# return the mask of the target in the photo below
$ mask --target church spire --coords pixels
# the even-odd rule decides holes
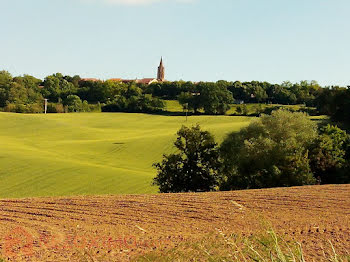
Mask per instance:
[[[161,82],[163,82],[165,79],[165,69],[163,64],[163,60],[161,56],[161,59],[160,64],[158,68],[157,80]]]

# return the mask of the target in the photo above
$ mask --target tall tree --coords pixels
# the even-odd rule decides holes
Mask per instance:
[[[164,155],[162,162],[154,164],[158,171],[157,175],[154,179],[154,184],[158,186],[160,191],[164,193],[208,191],[214,190],[219,185],[219,174],[220,166],[218,158],[217,144],[215,143],[214,138],[208,131],[202,131],[199,125],[190,128],[183,126],[178,132],[178,138],[174,144],[178,151],[178,153],[168,155]]]

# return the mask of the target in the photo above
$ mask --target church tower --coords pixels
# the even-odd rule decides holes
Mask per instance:
[[[160,64],[158,68],[157,80],[161,82],[163,82],[165,79],[165,69],[163,65],[163,61],[161,57],[161,59]]]

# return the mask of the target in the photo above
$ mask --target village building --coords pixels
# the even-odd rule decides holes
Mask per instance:
[[[100,79],[94,78],[81,78],[81,81],[89,81],[93,82],[102,81]]]
[[[130,83],[134,82],[140,84],[149,85],[153,83],[162,82],[166,81],[165,78],[165,68],[163,63],[163,59],[161,58],[160,64],[158,68],[157,74],[157,78],[149,78],[135,79],[131,79],[113,78],[106,80],[109,81],[120,82],[125,83]],[[81,81],[90,81],[94,82],[98,81],[102,81],[102,80],[94,78],[82,78]]]

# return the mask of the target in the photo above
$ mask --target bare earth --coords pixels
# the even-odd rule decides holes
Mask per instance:
[[[262,224],[272,224],[277,233],[287,238],[302,242],[306,256],[316,259],[322,255],[322,241],[331,240],[338,252],[343,253],[350,249],[350,185],[330,185],[293,188],[285,188],[213,193],[101,196],[19,199],[0,199],[0,243],[1,257],[13,261],[79,261],[81,257],[91,256],[104,261],[127,261],[136,256],[154,250],[164,250],[175,246],[184,241],[194,241],[214,232],[236,233],[249,236],[263,229]]]

